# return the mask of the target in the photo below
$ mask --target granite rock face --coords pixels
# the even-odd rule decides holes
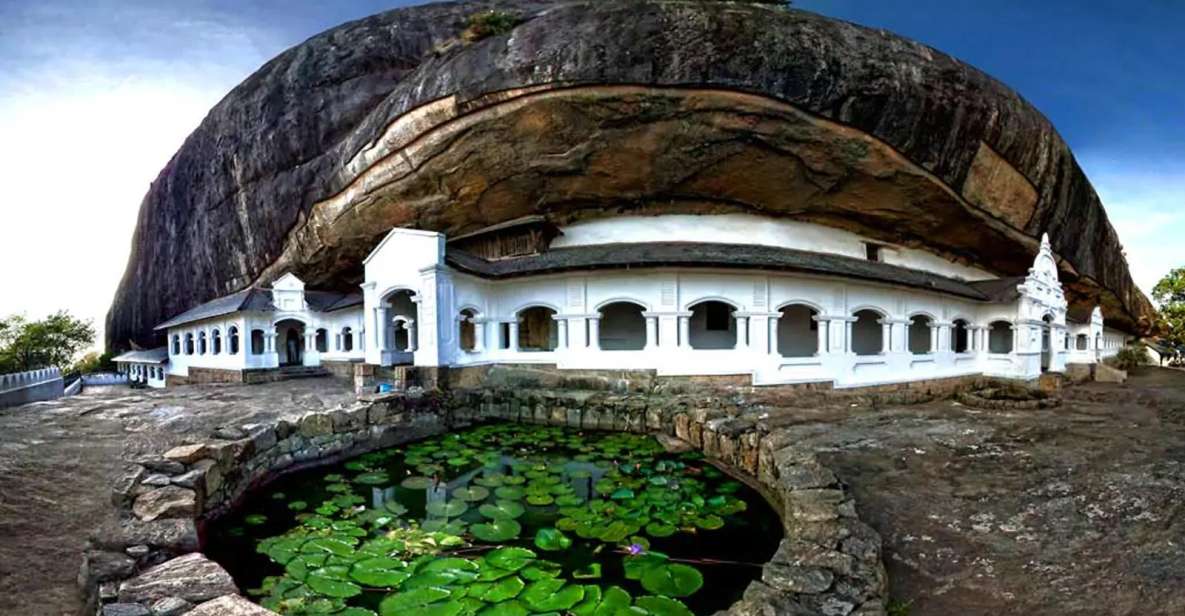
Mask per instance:
[[[135,577],[124,581],[119,588],[119,601],[126,603],[152,604],[161,600],[173,597],[197,604],[229,594],[237,594],[238,590],[231,577],[223,568],[199,553],[193,553],[170,560],[147,570]]]
[[[426,5],[387,12],[329,30],[277,56],[220,102],[162,171],[142,203],[130,261],[107,319],[108,345],[157,344],[152,326],[196,304],[293,271],[314,287],[350,288],[361,280],[361,260],[391,226],[412,226],[457,234],[527,214],[545,214],[559,222],[629,213],[754,212],[828,224],[903,245],[922,247],[1003,275],[1025,274],[1043,231],[1051,236],[1076,317],[1100,303],[1109,322],[1135,330],[1146,326],[1153,308],[1132,282],[1119,240],[1089,182],[1050,123],[1011,89],[967,65],[916,42],[800,11],[743,3],[610,0],[591,2],[508,1]],[[461,37],[468,16],[493,7],[518,14],[524,21],[510,32],[474,42]]]

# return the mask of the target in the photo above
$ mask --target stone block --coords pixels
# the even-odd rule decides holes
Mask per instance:
[[[809,459],[801,462],[785,462],[777,467],[777,486],[779,490],[786,491],[833,487],[838,484],[838,480],[832,472],[814,459]]]
[[[807,521],[824,521],[840,518],[839,506],[844,500],[844,494],[842,490],[832,489],[808,489],[804,490],[782,491],[782,498],[787,519]]]
[[[154,473],[144,477],[141,481],[141,485],[147,486],[158,487],[164,486],[173,483],[173,479],[169,475],[158,473]]]
[[[830,549],[835,549],[843,539],[847,538],[851,533],[847,526],[836,519],[813,521],[794,518],[785,518],[784,523],[786,535],[802,541],[809,541]]]
[[[193,608],[193,604],[178,597],[168,597],[159,600],[152,603],[151,608],[153,616],[179,616],[188,612]]]
[[[87,550],[84,554],[78,580],[79,588],[93,588],[98,584],[115,580],[121,580],[131,576],[135,571],[137,561],[125,553],[115,551]]]
[[[203,443],[197,443],[175,447],[163,454],[164,459],[187,464],[191,464],[207,456],[207,446]]]
[[[196,491],[171,485],[152,490],[138,497],[133,505],[133,513],[142,521],[151,521],[161,518],[194,518],[198,513]]]
[[[119,598],[121,602],[148,604],[170,597],[176,597],[191,603],[199,604],[229,594],[237,594],[238,590],[229,574],[220,566],[199,553],[193,553],[170,560],[151,568],[119,585]]]
[[[257,454],[268,451],[278,443],[278,437],[276,431],[272,426],[264,424],[247,424],[242,427],[248,434],[253,443],[254,450]]]
[[[163,519],[147,522],[129,519],[117,522],[109,521],[102,524],[92,533],[90,544],[97,548],[107,550],[124,550],[131,546],[147,545],[153,548],[167,550],[176,553],[192,552],[198,549],[198,538],[194,519]]]
[[[310,413],[303,416],[300,421],[299,428],[299,434],[306,438],[312,438],[318,436],[328,435],[333,433],[333,419],[328,413]]]
[[[852,556],[837,550],[826,548],[814,542],[788,538],[782,540],[770,563],[799,567],[825,568],[839,575],[847,576],[852,575],[854,560]]]
[[[169,475],[178,475],[186,472],[186,465],[178,461],[162,458],[149,458],[139,462],[149,471],[155,473],[161,473]]]
[[[237,595],[228,595],[203,603],[187,613],[187,616],[277,616],[274,612],[261,607]]]
[[[127,465],[112,483],[112,504],[119,508],[126,508],[134,499],[141,481],[146,474],[144,466],[136,465]]]
[[[775,563],[768,563],[762,569],[762,581],[771,587],[785,592],[798,593],[821,593],[829,589],[836,578],[832,572],[824,568],[797,566]]]
[[[153,616],[151,611],[146,607],[137,603],[125,603],[121,602],[104,605],[101,611],[101,616]]]

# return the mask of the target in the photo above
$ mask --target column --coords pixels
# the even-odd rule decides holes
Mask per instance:
[[[892,345],[893,335],[892,337],[893,320],[886,318],[881,321],[882,327],[882,353],[887,353],[895,350]]]
[[[781,315],[769,317],[768,327],[769,331],[769,352],[771,355],[780,356],[778,348],[778,324],[780,316]]]
[[[690,313],[679,315],[679,347],[685,349],[690,349],[689,334]]]
[[[817,315],[811,318],[816,322],[817,334],[817,347],[815,355],[820,355],[828,353],[828,341],[829,321],[825,318]]]
[[[939,328],[937,325],[931,324],[929,328],[930,332],[930,353],[935,353],[939,351]]]
[[[557,350],[566,350],[568,347],[568,321],[564,318],[556,316],[558,317],[553,317],[557,326]]]
[[[658,316],[644,313],[646,328],[646,340],[644,350],[653,350],[657,348],[658,344]]]
[[[483,353],[485,349],[486,329],[486,322],[484,319],[480,320],[474,319],[474,347],[473,351],[476,353]]]
[[[568,350],[575,352],[583,351],[588,345],[588,333],[585,321],[585,315],[581,314],[566,315],[568,338]]]
[[[517,353],[518,351],[519,325],[516,317],[508,322],[508,337],[506,350],[513,353]]]
[[[417,325],[415,320],[410,319],[405,322],[405,327],[408,333],[408,344],[407,351],[413,353],[418,349]]]
[[[847,355],[853,354],[852,344],[854,320],[850,319],[845,320],[844,351]]]
[[[388,311],[387,307],[380,307],[375,309],[375,324],[374,331],[375,347],[380,353],[388,349],[387,335]]]
[[[596,315],[588,317],[588,336],[587,347],[591,350],[600,350],[599,343],[599,326],[600,316],[599,313]]]
[[[736,340],[734,348],[738,350],[743,350],[748,348],[750,343],[749,338],[748,316],[734,316],[736,333]]]

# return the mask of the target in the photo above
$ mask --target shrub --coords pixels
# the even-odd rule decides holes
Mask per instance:
[[[469,41],[477,41],[488,37],[506,33],[510,31],[521,22],[520,18],[514,14],[502,11],[490,10],[469,15],[467,27],[461,36]]]
[[[1148,357],[1145,346],[1139,343],[1133,343],[1119,350],[1115,357],[1115,363],[1117,367],[1123,370],[1128,370],[1147,363]]]

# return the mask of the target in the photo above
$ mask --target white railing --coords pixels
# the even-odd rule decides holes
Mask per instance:
[[[61,378],[61,374],[59,368],[46,368],[37,370],[0,375],[0,393],[21,389],[45,383]]]

